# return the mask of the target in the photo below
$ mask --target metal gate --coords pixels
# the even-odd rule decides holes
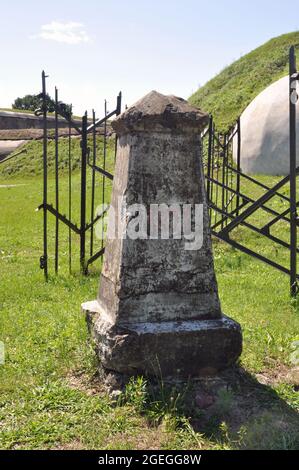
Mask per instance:
[[[75,256],[74,244],[79,256],[79,260],[82,273],[87,274],[90,265],[103,255],[104,251],[103,237],[97,247],[95,243],[94,232],[95,224],[101,219],[107,210],[105,203],[107,183],[113,179],[112,173],[114,164],[117,142],[116,136],[112,133],[109,121],[114,115],[119,115],[121,111],[121,93],[117,96],[115,109],[109,112],[105,101],[103,118],[97,119],[94,110],[89,120],[87,112],[80,118],[74,118],[70,109],[59,100],[57,87],[55,90],[55,99],[51,99],[47,93],[46,84],[47,75],[43,71],[42,78],[41,108],[35,114],[43,116],[43,203],[37,208],[43,210],[43,254],[40,259],[40,267],[44,270],[45,278],[48,279],[49,269],[49,260],[53,258],[55,274],[59,271],[60,248],[63,237],[63,246],[68,245],[68,260],[69,270],[72,271],[72,263]],[[55,120],[55,126],[54,131],[47,128],[49,107],[54,110]],[[54,237],[50,237],[48,215],[54,218]],[[54,255],[49,254],[49,237],[54,239]],[[104,208],[100,213],[96,213],[96,203]],[[65,128],[61,130],[61,119],[65,120]]]
[[[295,51],[293,46],[290,50],[290,174],[283,178],[272,187],[268,186],[255,178],[246,174],[241,171],[241,125],[239,119],[234,127],[226,133],[217,133],[211,116],[209,126],[202,135],[202,143],[207,195],[210,213],[211,229],[213,235],[245,253],[260,260],[290,276],[290,287],[292,296],[296,295],[298,290],[297,253],[297,229],[298,225],[297,208],[296,182],[299,169],[296,165],[296,103],[298,99],[296,88],[299,76],[296,66]],[[287,266],[276,260],[243,244],[236,236],[236,230],[241,228],[246,228],[262,236],[272,243],[284,248],[289,252],[289,265]],[[288,238],[283,238],[275,233],[275,229],[280,222],[287,223]],[[252,187],[252,194],[248,194],[248,186]],[[244,186],[245,179],[247,183],[245,190]],[[278,205],[277,200],[283,203]],[[234,162],[233,153],[236,157]]]

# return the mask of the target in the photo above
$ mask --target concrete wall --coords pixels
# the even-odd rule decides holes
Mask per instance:
[[[2,160],[11,153],[14,152],[22,145],[27,141],[23,140],[7,140],[5,141],[0,141],[0,161]]]
[[[0,129],[6,130],[13,129],[43,129],[43,118],[34,115],[29,113],[24,113],[5,111],[0,111]],[[55,120],[53,116],[48,116],[48,126],[50,129],[55,127]],[[59,119],[59,127],[67,127],[67,121],[63,119]],[[82,125],[80,120],[74,120],[78,125]]]

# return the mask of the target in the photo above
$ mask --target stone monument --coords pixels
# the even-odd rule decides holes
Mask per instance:
[[[214,373],[233,364],[240,355],[242,346],[240,325],[222,314],[219,300],[214,268],[201,153],[200,130],[207,124],[208,116],[182,99],[152,91],[113,121],[112,125],[119,137],[111,206],[108,219],[108,233],[117,226],[122,227],[118,236],[108,237],[97,300],[84,303],[82,307],[87,319],[101,365],[106,370],[129,376],[140,374],[175,379],[185,379]],[[189,232],[183,238],[181,229],[176,227],[186,207],[191,209]],[[172,215],[172,227],[169,232],[170,236],[160,237],[163,223],[170,226],[168,216]],[[196,207],[200,207],[201,224],[199,232],[191,229],[196,221]],[[160,218],[154,220],[154,209],[161,209]],[[143,221],[140,216],[141,210],[136,210],[137,204],[144,206]],[[168,214],[162,210],[171,209]]]

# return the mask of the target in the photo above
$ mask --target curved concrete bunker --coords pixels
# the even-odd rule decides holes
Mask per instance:
[[[108,237],[97,300],[81,305],[87,317],[90,331],[95,340],[98,357],[104,369],[129,376],[141,374],[166,378],[186,378],[216,372],[234,363],[240,355],[242,346],[240,325],[222,314],[215,275],[200,149],[200,130],[207,124],[208,116],[182,99],[172,96],[165,96],[153,91],[123,113],[112,124],[119,138],[111,206],[108,223],[108,232],[116,226],[122,227],[120,236]],[[154,205],[177,205],[183,209],[184,205],[202,207],[201,245],[194,249],[185,244],[192,239],[179,238],[173,228],[168,239],[150,237],[145,229],[142,237],[135,239],[127,235],[137,216],[128,208],[141,203],[147,210]],[[149,210],[146,218],[151,220],[152,214]],[[195,213],[193,209],[191,219],[194,224]],[[173,220],[180,216],[177,212]]]
[[[289,136],[289,77],[285,76],[272,84],[264,90],[250,103],[241,116],[240,120],[241,128],[241,168],[244,173],[253,174],[280,175],[288,175],[290,171]],[[237,160],[237,139],[234,140],[234,159]],[[297,148],[299,148],[299,120],[297,120]],[[299,163],[299,152],[297,155],[297,166]],[[297,102],[297,110],[299,106]]]

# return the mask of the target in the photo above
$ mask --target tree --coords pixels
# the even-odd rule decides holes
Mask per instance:
[[[23,97],[19,97],[16,99],[12,105],[12,108],[15,109],[34,111],[40,106],[40,99],[38,95],[30,95],[28,94]]]
[[[42,103],[41,100],[40,95],[29,95],[29,94],[22,97],[18,97],[12,105],[12,108],[22,110],[34,111],[40,108]],[[72,114],[72,106],[68,104],[62,103],[64,102],[59,102],[59,113],[71,116]],[[55,103],[53,99],[47,94],[47,108],[48,112],[55,112]]]

